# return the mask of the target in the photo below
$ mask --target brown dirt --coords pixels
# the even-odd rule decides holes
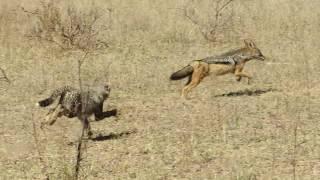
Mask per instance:
[[[112,93],[106,104],[106,109],[118,108],[119,116],[91,123],[95,139],[86,141],[86,146],[81,163],[80,179],[294,179],[318,179],[320,175],[320,135],[319,120],[320,112],[319,47],[319,2],[315,0],[305,1],[292,0],[234,2],[235,20],[234,28],[216,43],[207,42],[194,24],[184,18],[175,8],[182,7],[184,1],[158,1],[145,0],[130,2],[124,1],[96,2],[103,8],[113,8],[113,18],[111,30],[107,32],[111,44],[105,53],[89,58],[84,64],[82,78],[86,84],[102,83],[107,79],[112,87]],[[0,3],[3,10],[0,31],[1,38],[0,65],[6,72],[12,84],[0,80],[0,179],[43,179],[47,173],[51,179],[72,179],[76,155],[76,146],[81,130],[81,123],[75,119],[62,118],[54,125],[41,130],[39,126],[47,110],[33,106],[37,101],[49,95],[52,89],[66,84],[78,86],[77,75],[77,54],[52,56],[43,45],[31,44],[21,35],[29,26],[22,12],[9,10],[15,8],[18,4],[28,7],[36,7],[37,3],[29,3],[25,0],[20,2],[6,1]],[[208,76],[190,95],[190,100],[182,100],[179,93],[185,81],[169,81],[170,74],[187,64],[191,60],[217,54],[243,45],[242,39],[249,37],[255,39],[257,45],[267,57],[266,62],[252,61],[246,65],[246,71],[253,75],[254,79],[249,86],[245,81],[237,82],[231,74],[215,78]],[[206,4],[197,4],[197,13],[205,13]],[[39,162],[39,156],[43,158],[43,162]]]

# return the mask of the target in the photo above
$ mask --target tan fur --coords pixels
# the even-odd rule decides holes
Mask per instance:
[[[193,68],[193,72],[189,74],[191,75],[190,83],[186,84],[184,88],[182,90],[181,96],[185,98],[187,97],[188,93],[200,83],[206,76],[210,75],[219,76],[227,74],[232,73],[236,76],[236,81],[240,81],[242,77],[248,78],[248,84],[250,83],[250,79],[252,79],[252,76],[247,73],[243,71],[246,62],[247,62],[252,59],[259,59],[264,60],[264,56],[262,55],[260,51],[251,40],[245,40],[245,47],[240,49],[237,53],[236,53],[232,55],[237,55],[242,53],[248,55],[246,56],[250,58],[244,59],[239,59],[236,64],[210,64],[201,60],[192,61],[189,65]]]

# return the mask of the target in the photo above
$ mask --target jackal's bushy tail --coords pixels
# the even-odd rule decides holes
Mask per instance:
[[[189,65],[176,72],[171,75],[170,78],[172,80],[178,80],[186,77],[192,74],[193,70],[193,67]]]

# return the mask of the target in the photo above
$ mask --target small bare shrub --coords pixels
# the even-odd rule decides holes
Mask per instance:
[[[234,0],[215,0],[213,1],[209,1],[206,5],[206,11],[200,7],[195,7],[200,3],[194,3],[191,1],[185,5],[186,6],[182,9],[185,17],[198,27],[203,37],[207,40],[213,42],[217,41],[218,36],[224,33],[231,25],[232,27],[233,10],[231,5]],[[207,2],[206,0],[202,2]]]
[[[108,23],[102,21],[106,12],[96,7],[88,8],[88,10],[78,9],[70,4],[66,6],[59,6],[59,1],[50,0],[47,2],[41,1],[40,6],[34,10],[30,11],[22,7],[22,10],[27,13],[32,20],[33,25],[26,36],[35,40],[48,42],[57,46],[64,50],[80,50],[86,52],[93,52],[98,50],[102,50],[108,47],[108,44],[101,33],[108,29]]]

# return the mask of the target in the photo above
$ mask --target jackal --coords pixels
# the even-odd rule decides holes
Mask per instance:
[[[248,39],[244,41],[245,47],[227,52],[222,54],[218,56],[213,56],[198,60],[191,61],[191,63],[180,70],[172,74],[170,77],[171,80],[179,80],[183,78],[188,77],[189,79],[185,86],[182,90],[181,96],[186,98],[188,93],[200,83],[203,78],[207,76],[212,74],[216,76],[225,75],[223,74],[233,73],[237,77],[237,81],[240,81],[242,77],[248,78],[248,83],[250,82],[251,76],[243,71],[244,66],[246,62],[253,59],[264,60],[265,58],[261,52],[257,47],[253,41]]]

